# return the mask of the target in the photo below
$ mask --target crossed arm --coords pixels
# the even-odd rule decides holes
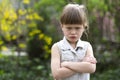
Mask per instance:
[[[54,78],[58,80],[64,78],[71,76],[77,73],[91,73],[95,72],[96,66],[96,62],[97,62],[93,55],[92,47],[91,46],[89,47],[88,48],[86,57],[84,58],[82,62],[64,62],[60,63],[60,59],[59,50],[56,44],[52,46],[51,53],[52,51],[51,58],[51,67],[52,73]]]

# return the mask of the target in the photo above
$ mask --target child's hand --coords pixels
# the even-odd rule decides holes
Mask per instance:
[[[83,57],[85,58],[81,61],[85,62],[89,62],[95,64],[97,63],[97,61],[95,57],[87,56],[88,57]]]

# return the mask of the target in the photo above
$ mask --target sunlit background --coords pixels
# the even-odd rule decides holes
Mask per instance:
[[[91,74],[91,80],[119,80],[120,78],[120,73],[119,75],[120,69],[120,21],[120,1],[118,0],[0,0],[0,80],[53,80],[51,73],[50,66],[51,51],[50,51],[52,44],[60,40],[63,36],[62,32],[60,28],[60,22],[59,24],[60,15],[64,6],[68,3],[73,3],[84,4],[87,8],[88,13],[89,25],[90,27],[88,32],[88,36],[84,35],[82,36],[82,40],[86,40],[90,42],[93,46],[94,54],[98,62],[97,65],[97,69],[95,73]]]

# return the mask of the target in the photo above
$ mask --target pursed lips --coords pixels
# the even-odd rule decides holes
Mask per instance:
[[[75,39],[77,37],[75,36],[70,36],[70,38]]]

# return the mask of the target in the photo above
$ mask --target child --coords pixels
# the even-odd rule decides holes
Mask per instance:
[[[89,42],[83,41],[80,39],[82,35],[88,28],[88,24],[86,15],[85,11],[85,7],[84,5],[72,4],[67,4],[64,8],[63,12],[61,16],[60,23],[61,21],[61,26],[64,36],[63,40],[60,41],[56,43],[52,46],[51,53],[51,67],[53,78],[56,80],[90,80],[90,73],[91,73],[95,72],[96,68],[96,62],[97,62],[95,58],[94,57],[92,47]]]

